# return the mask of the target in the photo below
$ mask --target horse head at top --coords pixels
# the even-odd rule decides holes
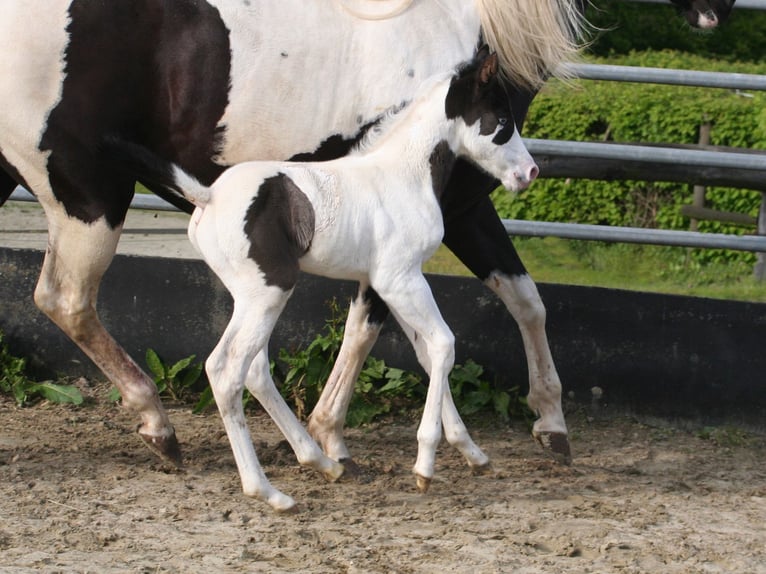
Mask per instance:
[[[733,7],[735,0],[670,0],[683,15],[689,24],[693,27],[703,29],[711,29],[716,27],[727,19]]]
[[[469,157],[474,163],[501,181],[504,187],[511,192],[524,189],[537,177],[539,170],[526,148],[517,128],[509,96],[499,74],[498,56],[494,53],[490,54],[484,47],[472,62],[458,71],[451,81],[445,102],[445,110],[448,120],[461,120],[465,127],[458,154]]]

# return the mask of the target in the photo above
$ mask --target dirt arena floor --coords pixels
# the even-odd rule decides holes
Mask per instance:
[[[170,408],[184,451],[185,471],[174,471],[161,465],[134,435],[135,417],[105,400],[105,386],[86,387],[91,398],[84,407],[40,405],[19,409],[5,396],[0,404],[0,573],[226,573],[230,572],[375,573],[737,573],[766,573],[766,437],[725,427],[702,433],[660,423],[644,424],[625,418],[590,420],[582,411],[569,414],[575,463],[565,468],[543,457],[521,423],[473,429],[474,437],[493,459],[493,473],[473,477],[457,453],[445,446],[440,450],[436,477],[428,495],[417,494],[410,469],[415,457],[416,421],[404,416],[349,432],[349,444],[365,474],[330,485],[313,472],[299,468],[275,427],[262,413],[249,416],[259,454],[272,483],[299,500],[300,512],[284,516],[242,495],[233,460],[218,414],[192,415],[187,407]]]

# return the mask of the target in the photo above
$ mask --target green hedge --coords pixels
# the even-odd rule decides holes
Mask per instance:
[[[534,101],[525,126],[525,137],[585,141],[613,140],[619,142],[698,143],[700,123],[711,122],[711,143],[717,145],[766,149],[766,93],[742,94],[727,90],[606,82],[582,82],[572,86],[552,81]],[[496,192],[493,198],[501,215],[508,218],[677,229],[688,229],[689,221],[680,215],[680,205],[691,203],[692,185],[630,181],[607,182],[584,180],[541,179],[533,184],[530,189],[518,195]],[[608,59],[609,63],[692,69],[723,70],[764,74],[766,66],[757,64],[727,64],[676,52],[646,52]],[[706,205],[716,209],[757,215],[761,198],[761,192],[724,188],[707,188]],[[741,233],[747,230],[715,222],[701,222],[700,231]],[[728,257],[752,259],[752,255],[702,250],[698,255],[701,260]]]

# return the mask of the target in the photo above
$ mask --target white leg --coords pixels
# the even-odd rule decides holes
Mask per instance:
[[[232,275],[236,281],[226,283],[234,298],[234,312],[231,320],[218,344],[206,363],[207,370],[215,398],[227,432],[238,468],[244,493],[264,501],[279,511],[289,510],[295,506],[293,499],[272,487],[261,468],[248,431],[241,400],[245,383],[249,386],[255,396],[263,405],[296,451],[300,462],[308,464],[334,480],[342,474],[344,467],[324,456],[279,394],[268,372],[268,357],[265,349],[274,326],[290,294],[277,287],[256,287],[260,276],[250,276],[240,268]]]
[[[449,384],[447,383],[443,399],[441,416],[446,440],[463,455],[474,472],[482,472],[489,468],[489,459],[486,455],[474,442],[470,436],[466,427],[459,414],[450,391]],[[402,328],[415,349],[418,360],[426,372],[430,372],[430,361],[427,347],[423,338],[417,336],[411,328],[397,317]]]
[[[454,363],[454,336],[442,318],[425,278],[419,273],[397,278],[395,282],[386,278],[377,282],[373,280],[373,286],[401,323],[406,324],[413,332],[412,341],[423,340],[430,367],[429,385],[424,410],[417,434],[418,444],[418,453],[414,469],[418,489],[422,492],[427,491],[434,473],[436,451],[442,435],[442,407],[445,397],[449,395],[448,375]]]
[[[103,274],[112,260],[122,228],[111,229],[102,218],[88,225],[64,214],[60,206],[47,207],[50,227],[48,245],[41,274],[34,295],[35,304],[82,349],[120,391],[123,405],[129,410],[139,414],[141,421],[138,432],[148,446],[157,454],[175,464],[181,464],[181,455],[174,429],[160,401],[155,384],[127,354],[102,325],[96,311],[97,292]]]
[[[336,481],[344,472],[343,465],[326,456],[300,423],[279,393],[270,374],[267,348],[264,344],[263,350],[256,356],[249,370],[246,382],[247,387],[269,414],[288,441],[296,455],[298,462],[302,465],[310,467],[322,473],[329,481]]]
[[[528,275],[524,275],[509,277],[499,273],[493,273],[487,281],[488,286],[497,293],[517,322],[521,333],[528,364],[530,390],[527,398],[529,407],[540,417],[534,424],[533,435],[544,448],[560,461],[569,464],[571,457],[566,425],[561,404],[561,384],[551,354],[545,330],[546,311],[535,284]]]
[[[309,420],[308,430],[329,457],[337,461],[346,462],[350,460],[351,456],[343,437],[343,428],[349,405],[353,396],[356,380],[372,347],[377,339],[382,325],[378,323],[370,323],[368,319],[370,307],[363,297],[368,285],[362,284],[357,297],[351,304],[345,325],[343,341],[331,373]]]
[[[242,405],[242,393],[250,365],[269,336],[276,317],[268,321],[237,304],[235,299],[234,313],[221,339],[206,362],[206,368],[217,406],[221,415],[238,469],[244,493],[268,503],[278,511],[289,510],[295,506],[294,500],[271,486],[260,465],[247,426]],[[278,316],[282,303],[270,307],[271,314]]]

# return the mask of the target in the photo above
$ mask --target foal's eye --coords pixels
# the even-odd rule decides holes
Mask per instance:
[[[504,126],[508,123],[508,118],[504,117],[499,117],[498,120],[499,125]]]

